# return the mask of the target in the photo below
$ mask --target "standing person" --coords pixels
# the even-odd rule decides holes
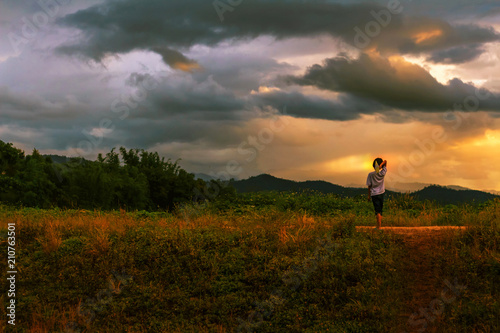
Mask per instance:
[[[384,179],[387,172],[387,161],[380,158],[376,158],[373,162],[373,166],[375,171],[369,173],[367,179],[366,184],[368,187],[368,200],[372,200],[374,206],[376,217],[377,224],[376,229],[380,229],[381,227],[382,216],[383,208],[383,204],[385,189]]]

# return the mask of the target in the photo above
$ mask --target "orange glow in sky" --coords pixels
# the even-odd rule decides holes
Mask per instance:
[[[461,145],[462,148],[467,147],[484,147],[488,146],[492,148],[495,148],[500,145],[500,131],[498,130],[489,130],[489,129],[485,131],[484,136],[482,136],[478,138],[474,138],[471,140]]]
[[[372,157],[369,155],[353,155],[332,160],[328,162],[323,166],[332,173],[340,173],[360,171],[364,171],[369,172],[373,171],[373,166],[372,168],[371,161]]]
[[[173,65],[173,68],[186,72],[191,72],[202,69],[201,68],[201,67],[198,63],[194,62],[189,63],[187,62],[178,62]]]
[[[441,36],[444,33],[440,30],[436,29],[437,30],[434,30],[426,32],[421,32],[413,36],[413,38],[415,41],[415,43],[420,44],[433,38]]]

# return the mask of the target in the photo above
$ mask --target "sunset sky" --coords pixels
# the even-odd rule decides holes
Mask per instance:
[[[294,180],[324,180],[343,185],[364,185],[374,157],[388,159],[388,185],[416,182],[463,186],[483,190],[500,190],[500,1],[432,0],[397,1],[299,0],[268,1],[258,0],[147,0],[29,1],[3,0],[0,5],[0,140],[12,143],[29,154],[36,147],[41,153],[94,158],[114,147],[143,148],[177,161],[188,171],[242,179],[263,173]]]

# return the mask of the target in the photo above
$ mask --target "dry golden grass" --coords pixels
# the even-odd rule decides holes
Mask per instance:
[[[90,238],[90,242],[88,246],[88,253],[98,255],[103,255],[105,254],[109,251],[110,247],[110,243],[107,232],[103,230],[98,230],[93,232],[91,237]]]
[[[279,243],[286,246],[287,242],[289,241],[292,236],[291,235],[287,233],[287,228],[291,228],[290,227],[284,226],[282,226],[279,231],[278,235],[279,239]]]
[[[57,220],[53,222],[52,221],[48,221],[46,230],[44,236],[37,238],[41,245],[44,252],[48,254],[57,250],[62,243],[62,238],[60,230],[58,221]]]
[[[29,328],[29,332],[36,333],[50,333],[54,332],[55,327],[61,326],[66,327],[72,320],[76,320],[77,316],[76,310],[65,310],[57,308],[46,306],[40,306],[35,309],[32,314],[31,320],[31,324]],[[72,332],[70,329],[68,332]]]

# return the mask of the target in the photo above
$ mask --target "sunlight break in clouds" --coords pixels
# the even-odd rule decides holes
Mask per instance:
[[[372,161],[371,163],[372,156],[367,154],[363,155],[357,155],[349,156],[333,160],[325,163],[324,168],[327,170],[331,170],[332,173],[350,173],[354,171],[356,172],[360,171],[369,172],[373,171]]]
[[[443,32],[440,30],[436,30],[438,29],[427,32],[420,32],[413,36],[413,38],[417,44],[421,44],[432,39],[436,37],[442,36]]]

